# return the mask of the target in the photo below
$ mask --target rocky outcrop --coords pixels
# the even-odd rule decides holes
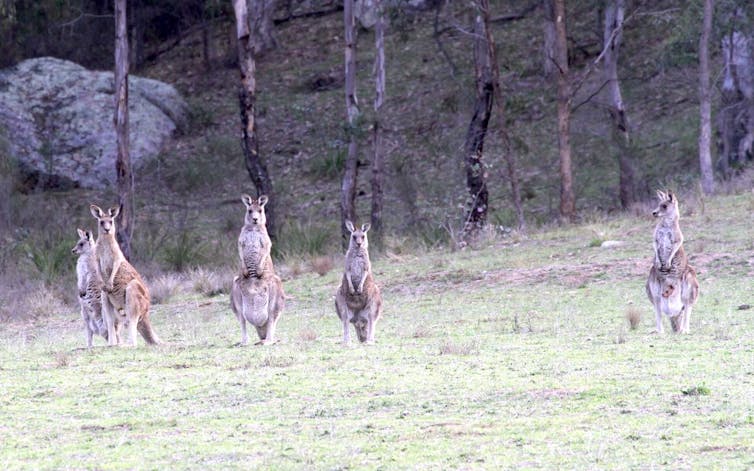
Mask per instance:
[[[114,111],[114,84],[112,72],[91,71],[69,61],[46,57],[27,60],[0,72],[0,137],[5,143],[2,147],[17,161],[21,174],[27,179],[27,186],[105,188],[115,183],[116,138],[113,121]],[[177,130],[186,126],[188,111],[185,101],[172,86],[155,80],[129,76],[130,157],[133,167],[137,168],[157,156],[167,139]]]

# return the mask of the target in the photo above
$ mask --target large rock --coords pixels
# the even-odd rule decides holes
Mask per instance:
[[[69,61],[45,57],[27,60],[0,72],[0,139],[7,141],[6,149],[17,161],[22,172],[32,184],[47,187],[72,187],[103,188],[115,184],[116,139],[113,121],[114,113],[114,80],[112,72],[91,71]],[[133,168],[137,168],[158,155],[163,145],[175,130],[186,126],[188,110],[186,103],[172,86],[155,80],[129,76],[130,155]]]

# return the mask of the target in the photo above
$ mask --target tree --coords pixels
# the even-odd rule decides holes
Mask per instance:
[[[354,13],[354,0],[344,0],[345,55],[345,98],[347,119],[348,148],[345,163],[345,168],[341,186],[341,226],[344,242],[348,241],[350,234],[345,224],[346,219],[355,222],[356,216],[355,207],[356,185],[358,174],[358,154],[357,129],[359,125],[360,112],[356,92],[356,50],[357,38],[356,19]]]
[[[721,103],[717,121],[718,125],[719,144],[717,167],[727,179],[737,170],[754,157],[754,57],[751,52],[751,45],[754,41],[751,28],[751,7],[744,3],[733,1],[724,2],[720,1],[718,5],[718,18],[725,29],[721,42],[724,65],[721,93]]]
[[[256,120],[256,56],[263,47],[259,42],[260,36],[254,33],[252,28],[256,23],[254,15],[262,14],[258,4],[260,0],[233,0],[234,11],[236,18],[236,34],[238,41],[238,58],[240,75],[239,102],[241,121],[242,139],[241,143],[245,159],[245,165],[259,196],[263,194],[269,196],[269,201],[265,207],[267,219],[267,227],[270,237],[274,239],[277,234],[277,222],[275,216],[276,201],[274,196],[273,185],[265,162],[259,154],[259,143]]]
[[[482,26],[484,30],[484,39],[487,45],[486,50],[492,75],[493,91],[493,98],[497,111],[498,131],[501,137],[503,157],[506,164],[506,173],[511,186],[511,197],[517,217],[518,230],[525,231],[525,220],[521,200],[515,158],[513,154],[507,127],[505,109],[501,87],[502,87],[497,60],[496,46],[490,25],[491,19],[489,0],[479,0],[479,9],[482,16]]]
[[[605,16],[603,37],[604,67],[605,80],[609,97],[608,109],[612,126],[612,136],[618,150],[619,176],[619,192],[621,205],[624,209],[629,207],[635,200],[635,160],[630,143],[629,122],[622,96],[618,74],[618,59],[625,13],[625,0],[610,0],[605,10]]]
[[[543,48],[543,72],[545,77],[549,79],[555,75],[554,58],[556,54],[555,45],[555,16],[553,0],[543,0],[542,4],[543,8],[543,35],[544,39]]]
[[[488,202],[489,194],[487,186],[488,173],[483,158],[484,141],[487,131],[493,103],[494,87],[490,59],[482,15],[478,13],[475,18],[474,29],[474,60],[476,83],[476,97],[473,115],[466,134],[462,157],[466,174],[466,184],[470,199],[463,229],[464,238],[475,235],[486,225],[488,210]]]
[[[117,225],[119,244],[126,259],[130,259],[131,253],[131,244],[134,216],[133,208],[134,192],[134,180],[130,162],[129,145],[128,83],[129,63],[129,48],[127,32],[127,19],[126,0],[115,0],[115,69],[114,78],[115,86],[114,103],[115,107],[114,122],[116,133],[117,156],[116,161],[116,179],[120,207],[120,221]]]
[[[703,192],[708,195],[714,192],[714,183],[711,153],[711,107],[710,84],[709,45],[709,39],[711,34],[714,0],[704,0],[703,26],[699,44],[699,73],[700,117],[699,154],[701,181]]]
[[[565,0],[554,0],[555,14],[555,45],[556,55],[554,59],[558,70],[557,79],[557,116],[559,159],[560,165],[560,218],[570,221],[575,217],[575,197],[573,188],[572,165],[570,139],[570,127],[571,109],[573,96],[571,90],[567,45]]]
[[[377,17],[375,25],[375,58],[374,69],[375,91],[374,107],[373,140],[372,179],[371,178],[372,196],[371,218],[372,230],[372,239],[377,247],[381,247],[383,239],[383,223],[382,219],[383,201],[383,177],[384,151],[382,141],[381,109],[383,104],[385,93],[385,84],[384,15],[381,0],[375,0],[375,7],[377,11]]]

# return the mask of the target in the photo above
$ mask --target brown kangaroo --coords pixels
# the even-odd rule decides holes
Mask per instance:
[[[91,214],[98,220],[98,236],[95,250],[97,271],[103,281],[102,298],[103,314],[107,327],[109,345],[117,345],[120,340],[120,331],[124,323],[128,325],[131,346],[137,347],[137,330],[148,344],[158,344],[162,343],[153,330],[149,318],[150,294],[140,275],[125,258],[116,239],[115,219],[121,211],[119,207],[110,208],[106,214],[97,205],[90,205]]]

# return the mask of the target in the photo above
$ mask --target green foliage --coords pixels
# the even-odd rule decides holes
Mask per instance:
[[[329,180],[335,180],[342,176],[343,170],[345,165],[346,153],[346,149],[341,148],[330,153],[324,154],[324,156],[320,158],[313,158],[310,164],[310,174],[317,178]]]
[[[162,250],[162,258],[169,268],[177,272],[181,272],[186,269],[196,267],[202,264],[206,261],[206,252],[207,246],[200,235],[190,230],[183,230],[169,239]]]
[[[188,114],[189,120],[189,128],[191,132],[199,132],[215,124],[215,114],[213,108],[202,101],[194,98],[188,100],[189,108]]]
[[[333,227],[315,225],[313,222],[305,223],[297,221],[293,223],[287,223],[282,226],[277,243],[273,245],[273,251],[279,256],[283,258],[300,258],[327,254],[337,249],[337,238],[339,231]]]
[[[682,389],[681,391],[683,395],[692,396],[707,396],[711,394],[710,388],[703,384],[699,385],[690,387]]]
[[[45,230],[28,235],[19,247],[22,252],[38,274],[46,284],[51,284],[71,274],[75,265],[75,256],[70,252],[76,241],[67,234],[54,230]]]

